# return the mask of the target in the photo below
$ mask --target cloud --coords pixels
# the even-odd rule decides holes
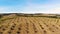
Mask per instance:
[[[19,7],[1,7],[0,9],[0,13],[55,13],[59,14],[60,12],[60,5],[54,5],[56,4],[52,5],[40,5],[36,4],[38,5],[34,4],[30,4],[32,5],[24,6],[23,8]]]
[[[6,7],[0,7],[0,13],[55,13],[60,14],[60,4],[59,3],[53,4],[38,4],[30,2],[30,0],[29,0],[26,5],[22,6],[18,5],[19,6],[16,6],[12,7],[14,6]]]

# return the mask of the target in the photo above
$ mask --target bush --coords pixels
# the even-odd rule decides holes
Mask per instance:
[[[4,16],[0,15],[0,19]]]
[[[0,19],[2,17],[0,14]]]

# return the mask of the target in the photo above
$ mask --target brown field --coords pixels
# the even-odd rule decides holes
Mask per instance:
[[[43,17],[30,17],[18,16],[13,15],[15,16],[11,15],[8,15],[10,16],[3,16],[0,20],[0,34],[60,34],[60,18],[55,18]]]

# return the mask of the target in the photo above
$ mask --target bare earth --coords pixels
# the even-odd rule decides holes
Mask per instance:
[[[0,34],[60,34],[60,19],[52,18],[40,17],[18,17],[11,19],[7,19],[3,21],[2,20],[2,24],[0,24]]]

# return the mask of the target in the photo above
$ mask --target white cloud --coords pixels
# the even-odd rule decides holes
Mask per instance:
[[[31,4],[31,7],[30,5],[24,8],[22,12],[25,13],[55,13],[59,14],[60,12],[60,5],[59,4],[55,5],[57,4],[51,5],[43,5]]]
[[[35,4],[28,3],[28,5],[24,7],[20,8],[22,7],[0,7],[0,13],[20,13],[18,12],[23,13],[55,13],[60,14],[60,4],[47,4],[43,5]]]

